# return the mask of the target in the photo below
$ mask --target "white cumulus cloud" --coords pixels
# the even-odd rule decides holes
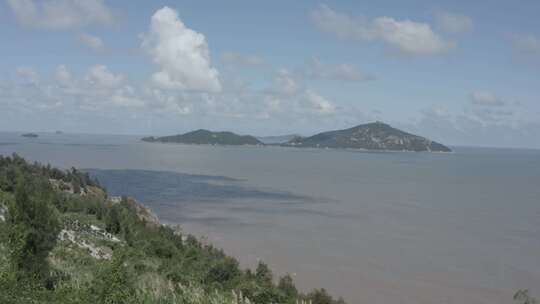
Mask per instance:
[[[115,74],[110,71],[105,65],[95,65],[89,69],[87,74],[86,79],[90,84],[98,88],[113,88],[118,87],[122,84],[124,80],[124,76],[120,74]]]
[[[70,72],[65,65],[59,65],[56,69],[54,74],[54,78],[59,85],[63,87],[68,87],[72,85],[72,76]]]
[[[303,89],[302,85],[294,76],[289,70],[285,69],[279,69],[274,80],[273,90],[272,90],[279,94],[284,95],[288,95],[288,96],[297,94],[301,90]]]
[[[336,112],[336,107],[329,100],[313,91],[308,89],[305,93],[305,97],[308,103],[315,112],[322,114],[331,114]]]
[[[89,25],[109,25],[115,22],[115,18],[112,12],[105,4],[103,0],[43,0],[39,1],[29,0],[6,0],[19,23],[28,27],[49,29],[50,30],[69,30]]]
[[[470,94],[471,103],[475,105],[486,106],[495,106],[497,107],[504,106],[508,103],[506,101],[490,92],[485,92],[477,91],[479,92],[474,92]]]
[[[268,115],[278,113],[282,114],[286,113],[303,117],[310,117],[313,113],[317,116],[322,115],[335,114],[337,109],[334,103],[313,90],[305,87],[300,79],[286,69],[279,69],[276,74],[271,88],[265,91],[262,98],[264,102],[265,110]]]
[[[142,36],[142,47],[149,55],[154,63],[159,66],[160,71],[152,75],[152,82],[159,87],[167,89],[176,89],[190,91],[219,92],[221,88],[218,71],[211,66],[208,47],[205,36],[187,27],[179,17],[176,11],[168,7],[164,7],[156,12],[152,17],[149,32]]]
[[[365,18],[348,16],[350,15],[337,12],[325,5],[320,5],[317,9],[312,12],[311,16],[317,27],[321,30],[335,35],[342,39],[347,39],[363,41],[380,41],[403,54],[410,55],[434,55],[444,53],[455,47],[455,43],[446,40],[432,30],[431,26],[426,23],[407,20],[397,20],[393,18],[384,16],[375,18],[371,20]]]

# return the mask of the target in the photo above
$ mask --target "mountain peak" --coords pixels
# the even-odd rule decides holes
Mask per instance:
[[[363,124],[347,129],[324,132],[305,138],[295,138],[285,144],[285,146],[306,147],[331,148],[344,148],[389,151],[415,151],[444,152],[451,152],[449,148],[441,144],[420,136],[411,134],[392,127],[389,125],[380,121]]]
[[[358,125],[352,128],[358,128],[375,127],[385,127],[390,128],[392,127],[388,124],[381,121],[376,121],[374,122],[363,124]]]

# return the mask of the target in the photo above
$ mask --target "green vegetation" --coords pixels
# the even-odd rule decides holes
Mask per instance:
[[[392,127],[390,125],[380,122],[375,122],[357,126],[343,130],[330,131],[317,134],[310,137],[296,137],[281,146],[305,147],[324,148],[344,148],[374,150],[403,151],[410,151],[451,152],[451,149],[439,143],[430,140],[426,138],[411,134]]]
[[[451,149],[441,144],[423,137],[411,134],[392,127],[390,125],[380,122],[376,122],[356,126],[348,129],[324,132],[308,137],[294,136],[268,137],[268,145],[279,145],[285,147],[335,148],[363,149],[367,150],[410,151],[447,152],[451,152]],[[266,145],[255,137],[247,135],[242,136],[231,132],[214,132],[201,129],[183,134],[160,137],[145,137],[140,140],[150,142],[196,144],[225,145]]]
[[[263,145],[263,143],[253,136],[245,135],[240,135],[230,132],[214,132],[202,129],[183,134],[160,137],[148,137],[142,138],[143,141],[152,142],[173,143],[196,144],[225,145]]]
[[[237,260],[224,254],[223,251],[201,242],[192,236],[183,234],[177,229],[157,224],[143,207],[130,198],[109,198],[104,190],[86,174],[74,169],[65,172],[57,169],[35,163],[31,164],[16,155],[0,158],[0,267],[0,303],[143,303],[147,304],[156,303],[292,303],[310,301],[314,304],[332,304],[343,303],[343,299],[335,300],[323,289],[317,289],[305,295],[298,291],[290,274],[277,279],[267,265],[261,262],[254,271],[241,269]]]

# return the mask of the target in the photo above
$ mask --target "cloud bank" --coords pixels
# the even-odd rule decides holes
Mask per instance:
[[[6,0],[9,6],[20,24],[27,27],[54,30],[70,30],[91,25],[112,25],[115,21],[115,17],[110,8],[106,6],[103,0],[44,0],[40,1],[28,0]]]
[[[402,54],[419,56],[426,55],[435,55],[447,52],[455,47],[455,43],[445,40],[441,36],[434,32],[430,25],[426,23],[407,20],[397,20],[393,18],[384,16],[371,19],[360,17],[353,17],[346,14],[337,12],[325,5],[321,5],[312,12],[311,16],[315,24],[320,30],[334,35],[342,39],[361,41],[378,41],[383,43],[393,50],[397,51]]]

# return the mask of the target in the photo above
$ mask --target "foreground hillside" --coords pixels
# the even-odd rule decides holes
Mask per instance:
[[[299,293],[290,275],[275,278],[266,264],[260,263],[254,271],[241,269],[236,259],[225,255],[222,251],[181,232],[180,228],[162,226],[152,212],[132,199],[124,197],[109,197],[104,189],[86,174],[74,169],[65,172],[51,167],[28,163],[14,154],[10,157],[0,157],[0,303],[208,303],[294,303],[306,301],[315,304],[345,303],[341,300],[335,300],[323,289],[318,289],[306,294]]]
[[[173,143],[196,144],[225,145],[262,145],[263,143],[253,136],[245,135],[240,135],[230,132],[214,132],[202,129],[183,134],[160,137],[148,137],[142,138],[143,141],[152,142]]]
[[[348,129],[324,132],[308,137],[297,137],[282,145],[285,146],[325,148],[343,148],[373,150],[390,151],[414,151],[418,152],[422,151],[437,152],[451,152],[451,149],[441,144],[423,137],[411,134],[392,127],[390,125],[380,122],[376,122],[357,126]]]

